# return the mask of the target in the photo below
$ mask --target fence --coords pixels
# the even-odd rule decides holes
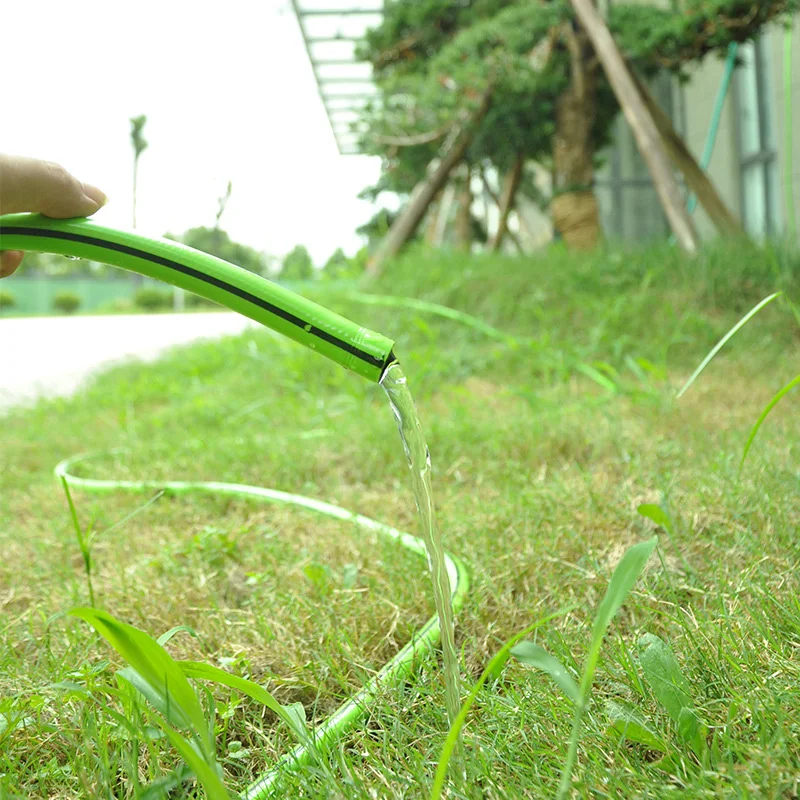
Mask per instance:
[[[0,289],[12,296],[14,303],[9,312],[16,314],[45,314],[53,311],[53,301],[56,295],[63,292],[73,293],[81,298],[80,311],[89,311],[101,309],[105,306],[111,306],[115,300],[132,301],[135,291],[143,285],[134,279],[105,279],[45,276],[26,276],[22,275],[3,281]]]

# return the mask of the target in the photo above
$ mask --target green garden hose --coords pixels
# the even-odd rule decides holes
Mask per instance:
[[[270,281],[215,257],[169,240],[147,238],[132,232],[102,227],[85,219],[55,220],[36,214],[15,214],[0,217],[0,250],[16,250],[51,253],[87,259],[126,269],[166,282],[204,297],[252,319],[326,356],[342,366],[374,382],[378,382],[386,369],[394,360],[392,340],[358,325]]]
[[[700,166],[703,171],[708,169],[715,146],[723,109],[736,64],[738,45],[735,41],[729,45],[721,82],[716,97],[709,128],[700,162]],[[696,194],[692,193],[687,203],[687,210],[690,215],[694,213],[698,199]]]
[[[420,539],[369,518],[315,499],[260,487],[219,482],[137,481],[98,480],[76,476],[70,471],[75,465],[87,460],[87,456],[77,456],[59,463],[55,474],[67,480],[70,487],[93,492],[129,491],[134,492],[159,491],[172,495],[205,493],[252,498],[265,502],[292,505],[347,522],[395,541],[407,549],[423,557],[427,556],[426,544]],[[312,732],[310,741],[317,752],[324,751],[368,713],[369,703],[375,699],[381,690],[410,674],[416,666],[438,643],[440,635],[439,619],[435,614],[392,659],[358,692]],[[261,800],[269,796],[285,770],[299,767],[309,762],[315,754],[310,747],[300,745],[284,755],[269,771],[259,778],[241,794],[242,800]],[[462,608],[469,586],[467,568],[458,560],[446,552],[445,559],[451,590],[451,599],[454,613]]]
[[[17,250],[52,253],[88,259],[131,270],[201,295],[261,323],[318,352],[346,368],[377,383],[394,360],[392,340],[360,326],[265,279],[219,259],[168,240],[154,240],[129,232],[102,227],[84,219],[54,220],[33,213],[0,216],[0,250]],[[433,616],[414,636],[365,686],[311,733],[311,745],[295,747],[240,795],[245,800],[259,800],[268,796],[285,769],[297,768],[328,747],[366,715],[369,703],[389,684],[408,675],[423,656],[431,652],[441,636],[438,616]],[[354,524],[363,529],[373,531],[424,557],[428,554],[423,540],[361,515],[318,500],[265,488],[218,482],[167,482],[98,480],[76,476],[69,471],[87,456],[78,456],[59,463],[55,474],[66,479],[70,487],[95,492],[162,490],[168,494],[209,493],[247,497],[267,502],[293,505]],[[454,612],[462,608],[468,589],[468,575],[463,565],[449,554],[445,554]]]

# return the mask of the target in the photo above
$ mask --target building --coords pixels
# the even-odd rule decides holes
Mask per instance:
[[[794,204],[794,230],[800,230],[800,14],[794,19],[791,70],[786,74],[783,26],[772,26],[757,40],[737,48],[741,65],[735,70],[722,108],[713,153],[707,170],[710,177],[730,209],[740,218],[747,232],[754,237],[780,236],[791,230],[789,211]],[[616,123],[615,142],[607,154],[607,163],[597,174],[597,188],[604,228],[610,239],[640,240],[668,235],[668,226],[645,165],[625,120],[621,116]],[[710,55],[702,64],[691,71],[691,81],[683,87],[666,77],[654,86],[657,97],[699,162],[712,126],[712,116],[724,72],[724,62]],[[716,232],[700,206],[694,216],[699,233],[707,239]],[[791,119],[787,118],[785,89],[787,76],[790,81]],[[787,164],[791,165],[791,176],[787,182]]]
[[[724,201],[754,239],[782,235],[791,230],[800,230],[800,13],[794,19],[790,68],[785,63],[785,29],[780,25],[771,26],[758,40],[738,47],[739,68],[733,71],[717,123],[713,149],[707,170]],[[380,22],[382,0],[293,0],[310,59],[340,152],[357,154],[356,136],[349,128],[373,89],[368,65],[357,63],[353,48],[367,28]],[[623,115],[616,120],[612,146],[604,154],[604,164],[596,173],[595,185],[604,231],[610,240],[641,241],[669,236],[669,228],[647,168]],[[702,64],[690,69],[691,80],[683,86],[666,74],[651,85],[653,93],[700,164],[709,142],[715,107],[725,72],[725,62],[710,54]],[[512,216],[508,224],[528,250],[552,240],[553,232],[549,213],[523,201],[517,209],[522,221]],[[498,212],[475,180],[473,213],[483,218],[490,230],[495,226]],[[700,206],[693,216],[701,237],[712,238],[716,231]],[[549,175],[542,169],[539,182],[544,194],[549,193]],[[628,2],[667,2],[663,0],[624,0]],[[786,103],[786,79],[791,103]],[[794,226],[789,218],[793,207]],[[600,0],[607,7],[612,0]]]

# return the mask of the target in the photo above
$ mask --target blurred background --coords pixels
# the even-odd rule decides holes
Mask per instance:
[[[648,168],[614,96],[588,49],[582,59],[595,88],[591,105],[562,120],[571,66],[564,56],[570,45],[548,3],[538,9],[507,1],[417,3],[374,0],[273,0],[220,4],[145,1],[135,4],[82,3],[79,7],[53,2],[8,5],[2,13],[7,80],[0,145],[3,151],[53,160],[107,192],[110,200],[95,220],[113,227],[135,227],[148,236],[168,235],[297,288],[320,278],[355,281],[363,273],[392,224],[426,178],[481,93],[490,69],[499,74],[490,112],[478,124],[465,151],[427,205],[407,241],[422,240],[430,247],[529,253],[565,236],[567,245],[665,240],[671,231]],[[744,231],[755,240],[790,235],[796,225],[794,197],[800,194],[800,49],[786,44],[785,26],[800,26],[792,3],[771,2],[749,9],[721,0],[715,4],[600,3],[600,8],[627,58]],[[31,254],[13,284],[3,285],[0,312],[5,315],[194,308],[198,300],[100,265]],[[720,231],[701,204],[693,218],[699,239],[713,239]],[[690,194],[680,170],[675,174],[685,198]]]

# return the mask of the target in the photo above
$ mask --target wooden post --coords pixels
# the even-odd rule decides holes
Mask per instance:
[[[502,195],[498,204],[500,213],[497,230],[491,242],[490,248],[491,252],[499,252],[502,242],[508,230],[508,220],[510,213],[514,206],[517,192],[521,181],[524,164],[524,154],[520,153],[515,160],[513,165],[504,178]]]
[[[481,177],[486,194],[491,198],[499,210],[501,206],[501,201],[499,197],[490,185],[484,172],[481,169]],[[524,250],[517,234],[507,227],[506,232],[520,254],[524,253]],[[518,218],[524,225],[524,221],[518,211],[517,214]],[[531,235],[530,231],[527,232]],[[487,228],[488,231],[488,223]]]
[[[403,246],[414,233],[433,199],[445,184],[453,168],[462,160],[474,134],[474,126],[481,120],[488,110],[491,101],[492,87],[486,89],[479,105],[469,116],[463,125],[457,125],[442,147],[438,164],[430,169],[430,173],[416,186],[408,203],[393,224],[374,255],[367,265],[367,272],[374,275],[379,273],[386,261],[397,254]]]
[[[453,183],[449,182],[443,190],[442,207],[440,210],[436,229],[433,235],[432,245],[436,248],[441,247],[444,242],[448,224],[449,224],[451,212],[455,199],[455,189]]]
[[[669,223],[679,245],[687,252],[695,253],[699,246],[698,237],[687,211],[671,169],[664,146],[655,124],[638,91],[636,85],[608,28],[590,0],[570,0],[580,23],[590,40],[634,135],[638,148],[646,162]]]
[[[644,83],[631,71],[643,101],[651,114],[669,155],[676,167],[681,170],[689,187],[695,194],[720,234],[746,235],[739,221],[725,204],[714,185],[700,166],[673,125],[667,114],[662,110]]]
[[[463,173],[459,180],[458,198],[455,222],[455,240],[456,248],[463,252],[470,252],[472,241],[472,215],[471,210],[473,199],[471,184],[472,171],[470,165],[466,163],[463,166]]]

